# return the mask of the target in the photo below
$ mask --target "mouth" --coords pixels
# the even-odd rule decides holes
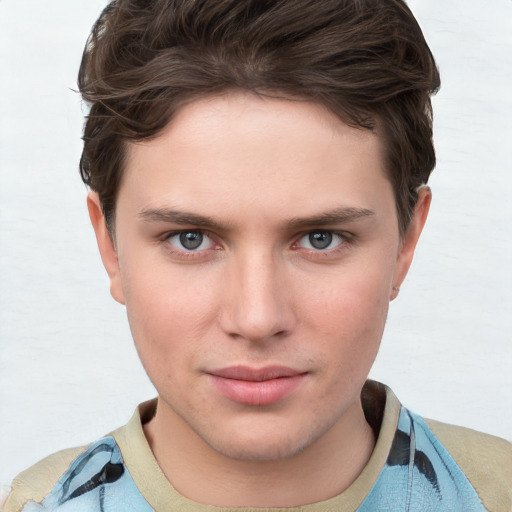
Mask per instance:
[[[218,392],[226,398],[234,402],[246,405],[257,406],[271,405],[280,401],[296,390],[306,377],[306,372],[283,366],[270,366],[262,368],[253,368],[245,366],[232,366],[207,372],[213,385]]]

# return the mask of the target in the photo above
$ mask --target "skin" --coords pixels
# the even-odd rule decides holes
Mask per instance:
[[[360,393],[378,350],[390,302],[406,275],[429,208],[430,190],[423,188],[412,220],[405,235],[400,238],[393,191],[385,172],[382,143],[377,134],[347,126],[323,107],[310,102],[263,98],[249,93],[231,93],[194,101],[183,108],[156,139],[128,145],[126,166],[118,197],[114,242],[106,229],[97,194],[89,193],[88,205],[103,261],[110,277],[112,297],[125,304],[137,350],[160,398],[156,415],[145,427],[145,434],[163,472],[178,491],[192,500],[219,506],[287,507],[323,500],[342,492],[357,478],[370,457],[375,441],[362,411]],[[299,383],[282,398],[268,405],[238,403],[220,392],[211,373],[220,368],[242,365],[255,369],[281,364],[300,372]],[[176,231],[204,237],[198,249],[185,250]],[[323,248],[312,245],[310,234],[315,234],[331,244]]]

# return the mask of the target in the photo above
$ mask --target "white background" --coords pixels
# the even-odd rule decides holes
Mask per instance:
[[[15,474],[42,457],[61,448],[87,443],[127,421],[137,403],[156,394],[136,359],[123,309],[111,299],[85,208],[86,191],[76,171],[81,150],[82,106],[73,90],[82,48],[92,23],[104,5],[104,0],[0,0],[0,484],[7,484]],[[434,195],[433,207],[412,271],[391,311],[383,346],[371,376],[390,384],[404,404],[427,417],[460,424],[512,439],[512,233],[512,0],[411,0],[410,5],[420,21],[442,72],[443,87],[434,104],[438,165],[431,182]]]

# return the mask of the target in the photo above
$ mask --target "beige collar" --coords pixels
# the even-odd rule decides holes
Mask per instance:
[[[140,492],[156,512],[173,512],[177,510],[181,512],[273,512],[286,511],[315,512],[333,510],[355,511],[362,503],[375,483],[386,462],[398,423],[401,405],[391,390],[384,385],[368,380],[363,391],[363,403],[367,413],[372,414],[371,408],[376,407],[378,403],[385,403],[380,431],[375,448],[367,465],[359,476],[349,488],[339,495],[321,502],[294,508],[225,508],[199,504],[188,499],[177,492],[161,471],[144,435],[142,425],[155,414],[157,399],[142,403],[137,409],[127,425],[116,430],[112,434],[119,446],[127,468]]]

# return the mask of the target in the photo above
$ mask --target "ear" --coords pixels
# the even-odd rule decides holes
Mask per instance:
[[[91,191],[87,197],[87,205],[91,222],[94,229],[100,254],[105,268],[108,274],[110,281],[110,291],[113,298],[121,304],[125,304],[117,252],[113,238],[107,228],[98,194]]]
[[[432,195],[430,187],[424,186],[419,190],[418,199],[413,214],[406,231],[402,238],[396,262],[393,283],[393,288],[391,293],[390,300],[394,300],[398,294],[400,287],[406,276],[412,262],[416,246],[426,221],[430,207]]]

